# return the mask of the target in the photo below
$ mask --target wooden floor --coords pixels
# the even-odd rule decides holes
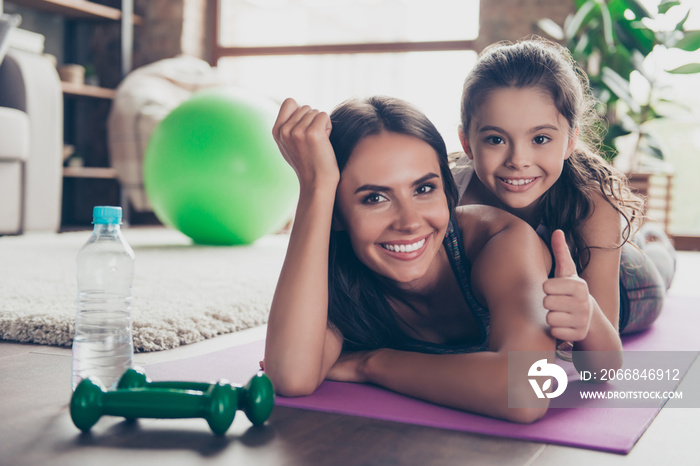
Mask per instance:
[[[130,425],[119,418],[104,417],[89,434],[81,434],[72,424],[67,407],[70,396],[70,349],[0,342],[0,466],[40,465],[130,465],[288,465],[568,465],[700,465],[700,409],[663,409],[630,453],[623,456],[567,447],[506,439],[356,417],[276,407],[266,425],[254,428],[244,416],[239,416],[224,437],[213,436],[204,420],[142,420]],[[198,355],[259,339],[264,333],[264,328],[257,328],[160,353],[137,354],[134,361],[141,365]],[[700,253],[679,253],[679,270],[671,294],[700,297],[698,277],[700,270]],[[697,360],[693,370],[699,369]]]

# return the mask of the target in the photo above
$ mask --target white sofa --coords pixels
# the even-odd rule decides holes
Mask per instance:
[[[145,192],[143,177],[143,163],[148,142],[152,133],[162,119],[181,103],[191,97],[192,93],[206,88],[223,86],[227,84],[226,80],[219,75],[217,70],[201,59],[189,56],[182,55],[177,57],[161,60],[144,66],[135,70],[124,79],[117,89],[108,120],[108,139],[111,165],[117,171],[122,193],[136,212],[147,212],[152,210]]]
[[[29,150],[29,118],[25,112],[12,108],[0,107],[0,234],[17,233],[21,232],[23,226],[24,170]]]
[[[62,184],[63,96],[57,71],[50,61],[41,55],[17,50],[10,49],[0,64],[0,234],[17,234],[30,231],[58,231],[60,225]]]

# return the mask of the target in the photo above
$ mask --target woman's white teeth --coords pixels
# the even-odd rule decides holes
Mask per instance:
[[[406,245],[406,244],[397,245],[386,243],[382,244],[382,247],[390,251],[395,252],[412,252],[417,250],[421,248],[425,242],[425,238],[415,243]]]
[[[528,184],[532,182],[536,178],[526,179],[508,179],[502,178],[503,181],[508,184],[518,186]]]

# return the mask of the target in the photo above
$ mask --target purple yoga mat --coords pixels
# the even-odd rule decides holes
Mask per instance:
[[[277,397],[276,405],[346,414],[483,434],[627,454],[656,416],[660,408],[552,408],[542,420],[530,425],[521,425],[489,418],[439,406],[392,392],[376,386],[326,381],[311,396],[296,398]],[[243,384],[257,371],[264,352],[264,342],[260,341],[196,357],[146,366],[146,373],[154,380],[211,381],[222,379]],[[700,307],[695,299],[689,298],[668,297],[662,315],[648,331],[624,338],[625,349],[637,351],[699,351],[700,347],[697,337],[697,330],[700,326]]]

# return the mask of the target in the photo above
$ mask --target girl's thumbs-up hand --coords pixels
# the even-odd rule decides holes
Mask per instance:
[[[554,277],[545,281],[543,289],[546,295],[543,304],[548,311],[546,320],[551,329],[552,336],[558,339],[571,342],[583,340],[587,336],[594,308],[586,281],[578,276],[575,263],[572,258],[562,230],[555,230],[551,238],[551,245],[556,266]]]

